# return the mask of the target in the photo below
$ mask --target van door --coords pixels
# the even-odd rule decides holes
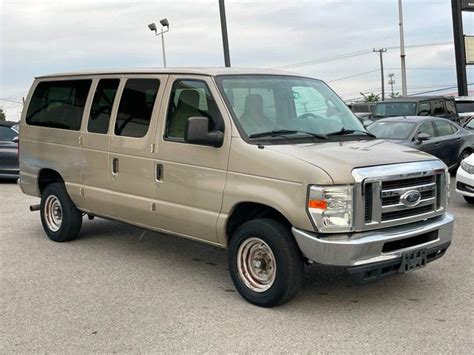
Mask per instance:
[[[109,166],[111,197],[113,216],[119,219],[140,225],[149,226],[159,226],[159,216],[156,212],[154,200],[158,188],[155,182],[155,140],[158,114],[160,109],[160,103],[166,83],[167,75],[131,75],[125,77],[117,112],[110,137],[109,156]]]
[[[82,192],[83,196],[81,206],[84,210],[104,216],[112,216],[112,212],[110,196],[109,147],[110,131],[112,130],[110,118],[115,115],[118,107],[117,93],[119,89],[120,81],[119,77],[106,77],[104,78],[96,79],[92,87],[93,91],[93,98],[88,110],[87,121],[83,129],[82,138]]]
[[[225,112],[225,107],[211,78],[202,76],[189,76],[175,75],[170,77],[166,90],[166,119],[160,121],[159,133],[157,138],[158,148],[155,168],[157,185],[158,212],[163,218],[163,229],[179,234],[217,243],[216,226],[218,216],[221,210],[231,138],[231,126],[227,116],[220,113]],[[218,148],[187,143],[183,140],[187,119],[196,116],[210,117],[210,129],[223,131],[225,136],[223,145]]]

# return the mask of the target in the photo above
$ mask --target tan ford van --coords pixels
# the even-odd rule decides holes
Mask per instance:
[[[304,264],[313,262],[346,267],[355,280],[362,283],[393,274],[417,269],[442,256],[451,243],[453,218],[447,211],[449,180],[445,165],[439,160],[422,152],[378,140],[371,136],[338,96],[322,81],[282,72],[244,69],[184,69],[180,68],[58,74],[36,78],[28,95],[20,126],[20,186],[24,193],[42,198],[40,204],[30,208],[40,210],[42,224],[49,238],[58,242],[70,241],[79,235],[84,215],[105,217],[229,249],[230,274],[237,290],[248,302],[267,307],[287,302],[296,294],[301,284]]]

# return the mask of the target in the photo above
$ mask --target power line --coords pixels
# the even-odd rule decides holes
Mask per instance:
[[[346,53],[331,57],[327,57],[309,60],[281,66],[275,67],[277,69],[286,69],[302,67],[321,64],[354,57],[367,54],[372,53],[372,49],[366,49],[353,52]],[[446,41],[444,42],[438,42],[417,44],[413,45],[405,46],[405,48],[418,48],[448,45],[453,43]],[[389,49],[396,49],[401,48],[398,46],[393,46],[389,47],[383,47]]]
[[[329,80],[325,82],[330,83],[332,82],[344,80],[360,76],[380,71],[380,69],[375,69],[365,72],[359,73],[352,75],[340,78]]]
[[[3,101],[15,103],[22,104],[22,102],[20,101],[3,98],[0,98],[0,101]]]

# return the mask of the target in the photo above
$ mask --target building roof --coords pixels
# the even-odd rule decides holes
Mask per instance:
[[[97,70],[60,73],[38,76],[37,79],[47,78],[75,76],[109,75],[114,74],[122,75],[127,74],[192,74],[212,76],[223,75],[253,75],[257,74],[264,75],[274,75],[297,76],[299,75],[295,73],[270,69],[248,68],[228,68],[220,67],[210,68],[200,67],[192,68],[179,67],[175,68],[147,68],[125,69],[119,69]]]

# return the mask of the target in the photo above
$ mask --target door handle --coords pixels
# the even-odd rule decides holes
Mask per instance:
[[[160,183],[163,182],[163,173],[164,169],[163,165],[158,163],[155,167],[155,181]]]
[[[113,158],[112,163],[112,175],[118,175],[119,171],[119,162],[118,158]]]

